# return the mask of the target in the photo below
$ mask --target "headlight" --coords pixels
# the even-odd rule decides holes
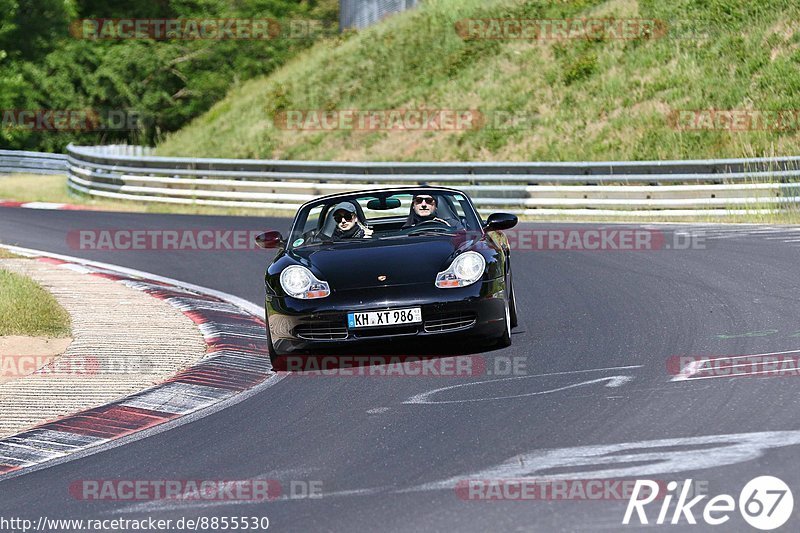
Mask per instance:
[[[452,288],[468,286],[474,283],[482,277],[485,270],[486,264],[485,260],[482,255],[476,252],[470,251],[458,256],[453,262],[448,269],[442,272],[438,273],[435,285],[440,288]]]
[[[328,283],[317,279],[309,269],[298,265],[292,265],[283,270],[280,276],[280,283],[282,288],[289,296],[300,299],[311,299],[327,297],[330,293],[330,289]]]

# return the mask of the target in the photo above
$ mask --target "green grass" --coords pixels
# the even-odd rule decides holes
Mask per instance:
[[[280,211],[233,207],[222,207],[148,203],[130,200],[100,199],[81,194],[71,193],[67,187],[67,177],[62,175],[12,174],[14,175],[0,175],[0,200],[31,202],[35,201],[61,203],[84,206],[99,210],[171,214],[194,214],[240,216],[293,216],[294,211]]]
[[[0,269],[0,317],[0,336],[16,335],[31,336],[63,337],[70,335],[70,321],[68,313],[57,303],[54,297],[31,279]]]
[[[0,248],[0,259],[12,259],[23,258],[23,256],[20,256],[9,251],[3,248]]]
[[[337,160],[378,160],[423,161],[486,160],[531,161],[679,159],[798,154],[800,146],[798,127],[787,131],[677,131],[669,121],[675,109],[800,109],[800,33],[797,29],[800,5],[793,0],[609,0],[567,0],[558,2],[506,0],[427,0],[421,8],[394,16],[377,26],[322,41],[270,75],[232,88],[225,99],[180,131],[169,136],[156,150],[159,155]],[[281,130],[272,123],[276,112],[295,109],[335,110],[401,108],[478,109],[489,115],[499,110],[525,114],[530,123],[458,132],[302,132]],[[668,28],[679,28],[661,38],[625,40],[510,41],[462,40],[455,31],[455,22],[465,18],[653,18],[666,21]]]
[[[5,200],[28,202],[76,203],[74,197],[70,196],[66,184],[66,176],[58,175],[12,174],[10,175],[0,175],[0,199]],[[93,199],[85,198],[81,204],[100,208],[110,206],[111,203]]]

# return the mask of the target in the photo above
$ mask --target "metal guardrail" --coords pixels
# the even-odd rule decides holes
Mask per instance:
[[[340,0],[339,5],[339,20],[340,30],[351,28],[362,29],[379,22],[384,18],[392,14],[412,8],[418,3],[418,0]]]
[[[153,157],[147,148],[124,146],[85,147],[70,145],[65,156],[51,156],[47,164],[54,168],[65,157],[70,190],[92,196],[140,201],[200,205],[294,210],[302,203],[322,195],[353,190],[424,183],[453,186],[468,192],[482,213],[500,210],[529,215],[582,215],[671,216],[763,213],[800,206],[800,157],[679,161],[597,162],[555,163],[427,163],[331,162]],[[0,157],[31,158],[25,165],[46,164],[40,159],[51,154],[0,152]]]
[[[42,174],[65,174],[67,171],[67,155],[58,154],[22,151],[0,150],[0,173],[19,173]]]
[[[419,182],[421,178],[429,177],[439,182],[450,181],[468,181],[476,183],[496,181],[532,184],[545,183],[576,183],[595,184],[624,182],[633,183],[752,181],[752,177],[767,178],[781,178],[800,177],[800,157],[671,161],[589,162],[560,163],[544,162],[495,163],[491,162],[421,163],[304,161],[230,159],[203,159],[172,157],[142,157],[121,154],[118,147],[83,147],[70,145],[67,150],[69,156],[82,162],[132,168],[139,172],[152,168],[160,172],[186,170],[185,174],[221,176],[223,172],[234,172],[231,176],[244,180],[258,180],[268,177],[281,177],[285,179],[306,179],[313,177],[327,180],[384,182]]]

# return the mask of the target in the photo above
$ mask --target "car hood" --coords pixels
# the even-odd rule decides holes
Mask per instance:
[[[471,247],[474,241],[457,238],[451,235],[447,236],[406,237],[394,239],[382,239],[370,242],[339,243],[332,245],[317,246],[292,250],[289,255],[302,264],[311,269],[320,279],[328,281],[333,291],[421,283],[434,283],[437,273],[447,268],[458,253]],[[378,276],[386,276],[386,281],[379,281]]]

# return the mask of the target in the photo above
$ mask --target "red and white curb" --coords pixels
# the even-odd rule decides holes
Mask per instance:
[[[158,385],[123,399],[98,407],[89,409],[54,420],[12,436],[0,439],[0,478],[18,471],[69,456],[177,419],[224,401],[255,387],[273,376],[265,343],[265,322],[226,299],[208,292],[202,292],[164,281],[121,272],[128,269],[106,268],[54,258],[50,257],[36,257],[41,261],[113,280],[163,300],[181,311],[198,325],[207,345],[207,354],[202,360]]]
[[[47,210],[94,210],[91,206],[83,206],[71,204],[44,202],[26,202],[14,201],[0,200],[0,207],[10,207],[34,209]]]

